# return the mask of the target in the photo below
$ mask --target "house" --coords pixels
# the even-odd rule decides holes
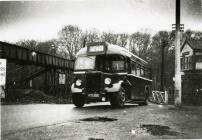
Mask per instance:
[[[182,45],[181,48],[181,63],[182,81],[182,102],[185,104],[197,104],[195,105],[201,104],[202,106],[202,40],[194,40],[190,41],[186,40]]]

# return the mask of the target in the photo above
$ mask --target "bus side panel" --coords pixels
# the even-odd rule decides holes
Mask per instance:
[[[145,92],[145,88],[147,85],[150,89],[150,82],[147,81],[142,79],[138,78],[135,77],[130,75],[128,79],[130,80],[128,81],[132,84],[131,85],[130,91],[131,99],[136,100],[144,100],[147,96]]]
[[[131,84],[130,92],[131,98],[132,100],[137,99],[141,99],[141,95],[140,97],[141,94],[140,92],[141,90],[141,86],[139,86],[143,84],[140,84],[141,80],[140,80],[135,77],[130,75],[129,77],[129,81]]]
[[[148,82],[147,83],[147,84],[149,88],[148,91],[149,89],[149,96],[151,94],[152,90],[152,81]]]

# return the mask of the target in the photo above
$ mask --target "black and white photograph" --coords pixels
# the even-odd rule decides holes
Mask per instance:
[[[122,140],[167,139],[202,139],[202,0],[57,0],[30,0],[20,1],[0,0],[0,120],[0,139],[5,140]]]

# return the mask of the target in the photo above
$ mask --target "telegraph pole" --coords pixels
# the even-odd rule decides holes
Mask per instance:
[[[162,45],[161,48],[161,86],[160,90],[163,91],[164,91],[164,51],[165,45],[165,41],[163,40],[161,44]]]
[[[174,95],[175,99],[175,106],[181,106],[181,101],[182,103],[181,99],[182,97],[181,88],[181,76],[180,55],[180,0],[176,0],[176,22],[175,39],[175,97]]]

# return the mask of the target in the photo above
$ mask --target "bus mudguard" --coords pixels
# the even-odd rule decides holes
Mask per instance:
[[[71,87],[71,92],[74,93],[82,93],[83,91],[83,89],[75,87],[74,82]]]
[[[116,83],[112,84],[112,87],[105,87],[105,91],[108,92],[118,92],[122,86],[123,82],[123,80],[120,81]]]

